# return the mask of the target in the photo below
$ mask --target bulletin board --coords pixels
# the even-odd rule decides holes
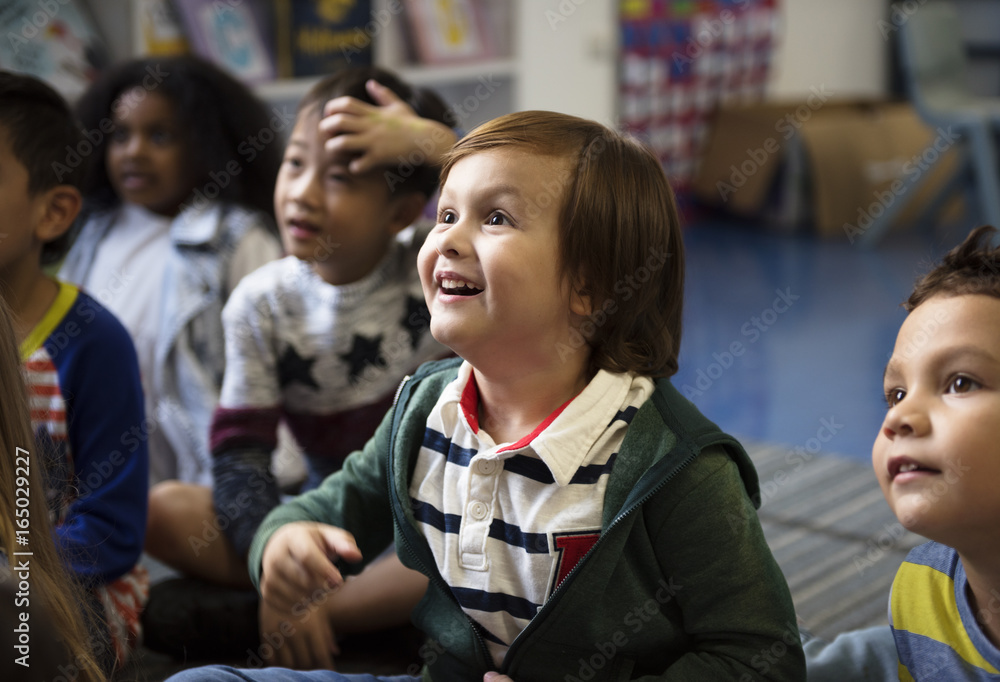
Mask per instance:
[[[689,195],[699,156],[707,135],[710,116],[719,104],[757,101],[763,98],[780,29],[779,0],[621,0],[622,42],[620,86],[620,119],[624,128],[647,142],[660,158],[682,205]]]

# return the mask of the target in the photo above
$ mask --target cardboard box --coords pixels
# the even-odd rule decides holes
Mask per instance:
[[[893,225],[898,228],[919,222],[923,211],[958,163],[954,136],[948,130],[934,130],[923,123],[909,104],[868,101],[833,101],[820,89],[804,101],[789,103],[769,103],[720,109],[715,117],[693,186],[694,195],[702,202],[743,217],[761,219],[773,228],[788,231],[810,225],[826,237],[851,237],[863,232],[890,205],[901,200],[907,203]]]

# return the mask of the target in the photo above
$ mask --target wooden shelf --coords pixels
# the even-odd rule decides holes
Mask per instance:
[[[321,76],[287,79],[280,79],[255,85],[253,89],[257,96],[266,101],[281,101],[298,100],[316,83],[320,80]]]
[[[483,76],[491,76],[504,79],[514,78],[517,73],[517,65],[514,59],[508,58],[451,65],[399,65],[394,69],[399,76],[411,84],[424,87],[431,86],[440,86],[452,84],[473,83]]]
[[[507,80],[515,78],[517,71],[516,61],[512,59],[499,59],[486,61],[452,65],[404,65],[390,69],[407,82],[416,86],[437,88],[476,82],[480,78],[486,76],[496,79]],[[302,78],[279,79],[254,86],[256,94],[267,101],[283,101],[301,98],[310,88],[322,78],[321,76],[300,77]]]
[[[614,124],[617,98],[617,63],[615,50],[605,47],[615,43],[618,3],[613,0],[596,0],[584,3],[561,0],[489,0],[510,14],[510,25],[493,28],[510,39],[499,41],[514,57],[474,62],[428,66],[407,64],[402,19],[394,15],[374,41],[374,62],[392,71],[411,84],[434,89],[442,95],[448,105],[464,111],[463,127],[467,128],[501,114],[521,109],[552,109]],[[135,0],[86,0],[116,60],[135,56]],[[267,102],[287,104],[297,102],[320,77],[275,80],[254,87],[255,92]],[[472,109],[466,106],[469,97],[475,97],[479,79],[485,77],[500,84],[488,99],[480,98]],[[373,10],[382,16],[398,4],[398,0],[373,0]]]

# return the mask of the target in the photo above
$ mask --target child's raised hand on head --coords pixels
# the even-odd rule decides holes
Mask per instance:
[[[291,612],[295,605],[319,590],[339,588],[343,583],[343,577],[333,562],[340,559],[350,562],[357,562],[363,557],[351,534],[337,527],[314,522],[293,522],[278,529],[268,541],[262,556],[261,595],[272,607],[284,612]]]
[[[420,163],[436,165],[457,139],[454,131],[442,123],[421,117],[391,90],[370,79],[365,86],[378,107],[352,97],[338,97],[326,103],[319,125],[321,135],[328,137],[325,142],[325,150],[333,156],[350,158],[349,168],[352,173],[362,173],[380,166],[398,164],[404,161],[414,164],[413,153],[418,153]]]

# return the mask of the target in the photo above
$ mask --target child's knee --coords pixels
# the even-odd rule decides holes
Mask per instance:
[[[186,486],[176,481],[171,480],[161,482],[151,487],[149,493],[149,501],[148,517],[150,526],[164,520],[171,515],[178,505],[178,497],[182,496],[182,489]]]
[[[150,489],[147,523],[147,547],[154,548],[168,543],[179,533],[183,534],[185,526],[182,519],[190,515],[203,512],[207,514],[211,512],[211,502],[210,491],[203,494],[192,485],[171,480],[158,483]],[[201,510],[205,505],[207,500],[208,508]]]

